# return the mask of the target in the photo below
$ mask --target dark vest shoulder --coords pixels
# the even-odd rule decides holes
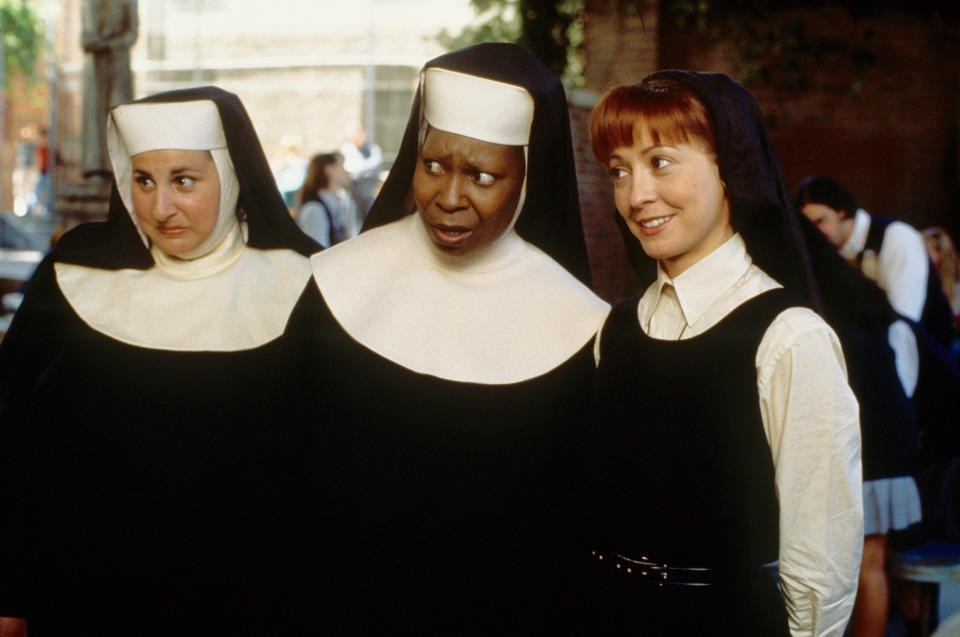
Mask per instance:
[[[757,390],[756,351],[768,326],[779,313],[794,304],[785,290],[773,290],[750,299],[705,333],[686,340],[667,341],[650,338],[639,328],[635,300],[614,308],[601,336],[601,358],[592,412],[586,476],[597,509],[597,539],[613,551],[688,565],[735,569],[755,566],[777,558],[779,515],[772,458],[762,425]]]

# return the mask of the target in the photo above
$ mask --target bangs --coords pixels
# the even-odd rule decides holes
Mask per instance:
[[[589,124],[591,145],[594,155],[599,162],[605,164],[615,149],[621,147],[630,147],[647,131],[655,144],[702,143],[710,153],[715,153],[715,136],[708,112],[698,96],[684,84],[675,80],[659,78],[646,83],[622,86],[613,89],[603,96],[593,110]]]

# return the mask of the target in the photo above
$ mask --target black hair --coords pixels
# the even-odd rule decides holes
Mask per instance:
[[[852,217],[860,207],[857,201],[850,191],[840,181],[828,176],[808,176],[801,183],[795,196],[796,209],[801,210],[805,204],[811,203],[825,205],[837,211],[843,217]]]

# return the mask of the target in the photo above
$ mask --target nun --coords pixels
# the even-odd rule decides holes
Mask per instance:
[[[299,394],[309,419],[317,423],[313,443],[322,514],[316,537],[324,548],[322,575],[338,584],[328,605],[341,611],[319,619],[329,632],[368,634],[532,634],[547,630],[561,588],[555,553],[565,542],[559,516],[567,503],[570,446],[587,400],[594,369],[592,343],[609,307],[591,292],[578,203],[566,100],[561,82],[521,46],[503,43],[478,45],[438,57],[425,65],[399,155],[360,235],[311,258],[313,279],[291,319],[291,342],[304,362],[298,377],[312,381]]]
[[[0,349],[1,516],[0,521],[0,616],[25,618],[30,635],[138,635],[283,634],[284,571],[293,559],[294,484],[286,409],[269,382],[289,315],[310,275],[308,255],[319,248],[295,226],[275,185],[251,121],[237,97],[213,86],[163,93],[113,108],[107,126],[108,147],[115,178],[106,222],[83,224],[66,234],[39,267]]]

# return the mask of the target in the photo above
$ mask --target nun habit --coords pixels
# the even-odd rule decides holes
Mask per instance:
[[[321,509],[322,577],[333,577],[338,589],[330,605],[342,611],[320,620],[332,632],[436,634],[533,634],[544,630],[559,579],[555,570],[563,529],[556,516],[566,497],[564,482],[571,438],[586,404],[594,366],[591,343],[609,307],[585,287],[588,271],[579,212],[565,96],[560,82],[523,48],[508,44],[483,44],[441,56],[426,64],[398,158],[359,236],[312,258],[313,282],[291,318],[291,329],[304,343],[291,341],[305,362],[299,378],[317,380],[300,392],[307,417],[317,423],[315,441]],[[426,126],[482,141],[524,147],[526,179],[512,225],[493,243],[466,256],[450,256],[436,247],[408,196]]]
[[[270,380],[290,312],[311,274],[307,256],[318,248],[296,228],[278,192],[253,127],[238,97],[213,86],[163,93],[114,108],[108,123],[108,145],[115,176],[107,221],[82,225],[67,233],[39,266],[0,350],[0,434],[5,455],[2,488],[0,615],[26,617],[31,636],[60,635],[283,634],[281,610],[294,530],[287,412],[271,390]],[[157,149],[207,150],[215,162],[221,186],[217,224],[208,239],[181,259],[162,252],[141,230],[131,204],[132,155]]]

